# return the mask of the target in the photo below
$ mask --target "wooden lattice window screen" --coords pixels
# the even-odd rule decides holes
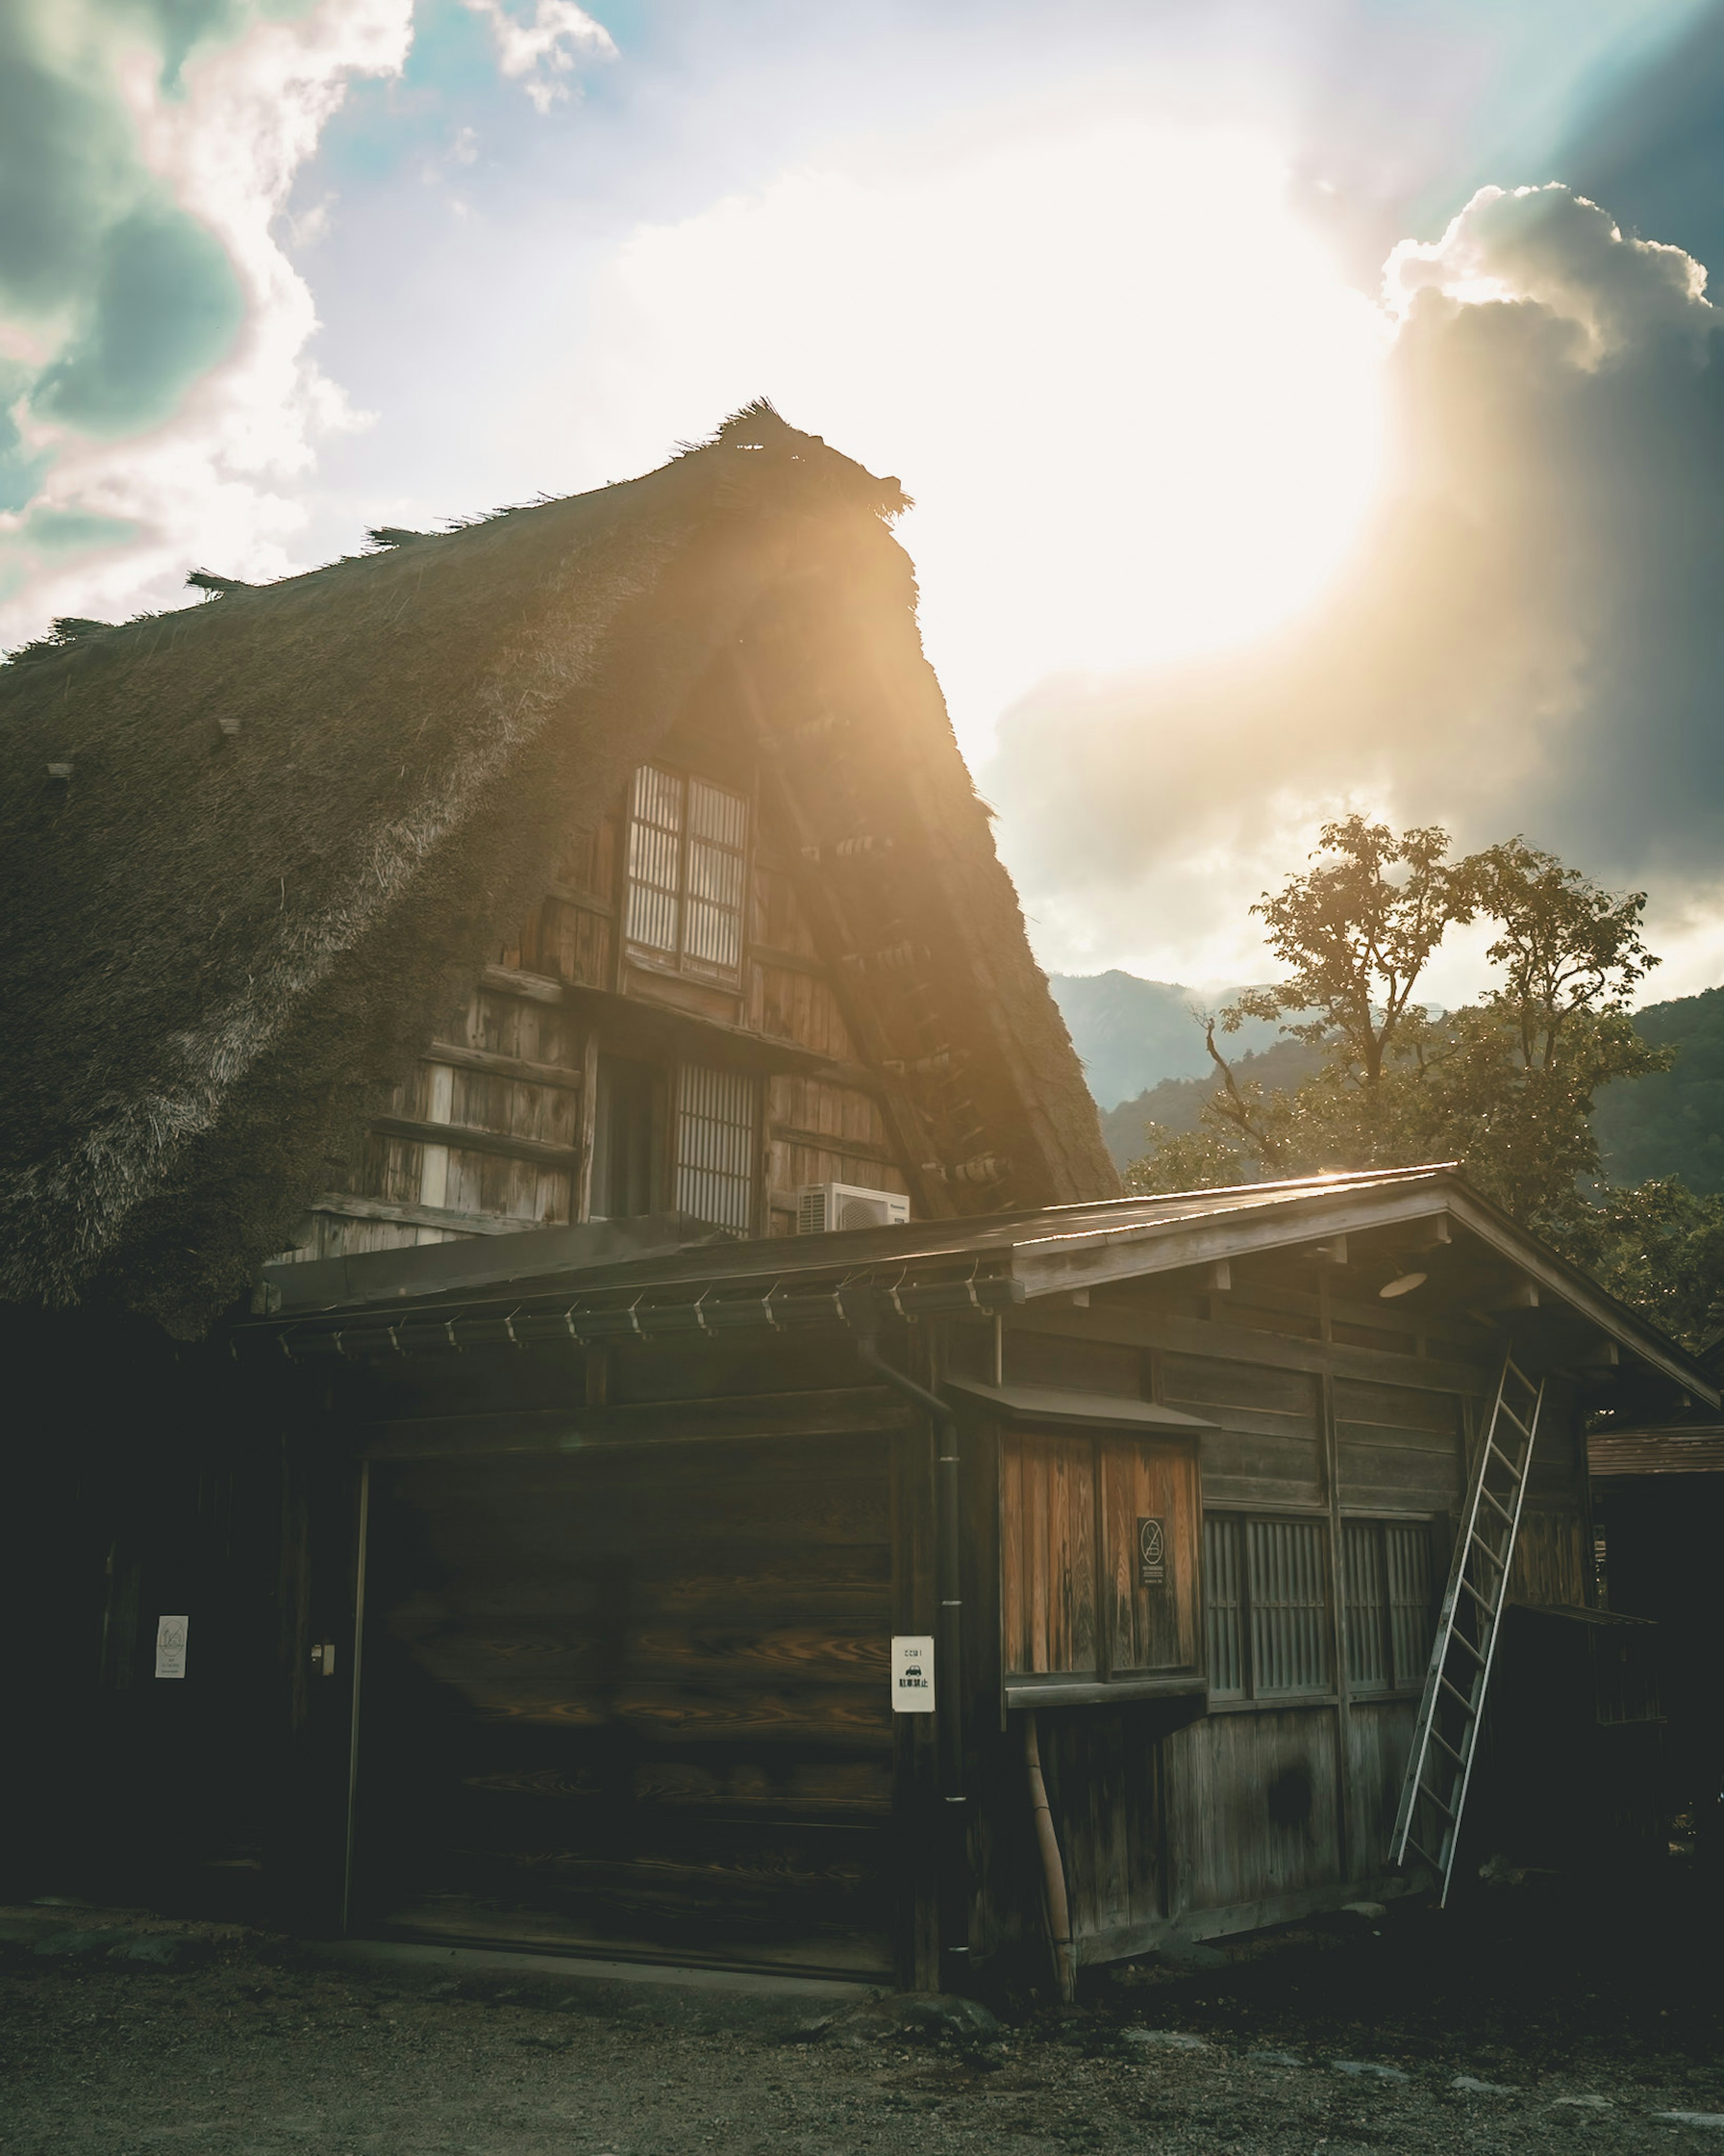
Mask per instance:
[[[649,765],[637,770],[631,793],[625,934],[634,951],[689,972],[730,982],[739,978],[742,950],[749,806],[747,796],[706,779]]]

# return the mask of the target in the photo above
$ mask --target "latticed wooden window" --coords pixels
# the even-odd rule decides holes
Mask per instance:
[[[1343,1526],[1344,1628],[1349,1687],[1359,1694],[1415,1689],[1422,1683],[1432,1643],[1433,1574],[1430,1530],[1425,1524],[1351,1520]]]
[[[626,941],[639,952],[690,972],[732,981],[739,974],[742,948],[749,806],[747,796],[706,779],[650,765],[636,772],[631,796],[628,858],[629,887],[625,924]]]
[[[678,1074],[674,1199],[677,1209],[708,1223],[748,1235],[755,1227],[755,1166],[758,1142],[758,1085],[753,1075],[685,1064]]]
[[[1327,1691],[1331,1684],[1324,1522],[1211,1515],[1205,1522],[1205,1592],[1209,1689],[1213,1697],[1257,1698]]]
[[[1213,1515],[1205,1521],[1205,1591],[1208,1687],[1213,1697],[1242,1697],[1246,1689],[1244,1582],[1239,1520]]]

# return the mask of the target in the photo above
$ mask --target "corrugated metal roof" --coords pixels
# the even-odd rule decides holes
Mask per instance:
[[[1588,1440],[1588,1466],[1593,1477],[1608,1477],[1660,1474],[1724,1473],[1724,1424],[1713,1424],[1615,1430],[1592,1434]]]

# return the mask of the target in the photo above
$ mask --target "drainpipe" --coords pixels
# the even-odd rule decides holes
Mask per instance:
[[[962,1614],[960,1524],[960,1489],[957,1419],[950,1405],[884,1358],[877,1341],[878,1315],[873,1295],[865,1290],[844,1290],[841,1297],[861,1361],[887,1385],[926,1411],[934,1426],[937,1465],[934,1491],[938,1611],[936,1711],[939,1795],[943,1823],[939,1870],[939,1932],[942,1989],[962,1994],[970,1989],[968,1815],[964,1781],[962,1715]]]

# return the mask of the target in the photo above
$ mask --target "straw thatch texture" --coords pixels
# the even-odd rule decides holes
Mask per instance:
[[[78,642],[0,674],[0,751],[5,768],[3,1031],[0,1033],[0,1294],[51,1302],[113,1296],[189,1334],[226,1307],[286,1235],[310,1190],[331,1183],[369,1116],[467,995],[475,973],[549,884],[573,834],[591,826],[763,603],[846,549],[884,549],[908,591],[907,563],[882,526],[903,496],[823,444],[753,409],[699,450],[638,481],[548,504]],[[1110,1175],[1078,1070],[1012,907],[1010,967],[1036,1015],[1040,1083],[1051,1081],[1079,1176]],[[920,670],[924,724],[939,704],[907,608],[879,631],[897,667]],[[1003,874],[983,833],[988,940],[998,944]],[[962,771],[939,708],[942,752]]]

